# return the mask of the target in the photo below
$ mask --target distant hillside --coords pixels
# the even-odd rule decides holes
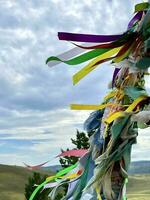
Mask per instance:
[[[32,176],[33,172],[23,167],[13,166],[4,165],[0,165],[0,200],[25,200],[24,196],[24,192],[25,184],[27,183],[29,176]],[[46,172],[40,171],[37,172],[44,173]],[[47,175],[47,172],[46,173]]]
[[[15,166],[0,165],[0,200],[25,200],[24,195],[24,188],[29,176],[32,176],[33,172],[26,169],[27,168]],[[150,186],[149,188],[150,182],[150,173],[148,174],[150,167],[150,161],[142,161],[138,162],[133,162],[131,166],[130,173],[132,173],[133,174],[129,177],[128,192],[128,200],[149,200],[150,198]],[[52,171],[58,170],[60,166],[54,166],[52,167],[50,166],[41,171],[38,171],[41,173],[48,174]],[[139,172],[136,175],[135,172]]]
[[[55,172],[59,171],[59,169],[60,171],[62,167],[60,166],[62,165],[55,165],[51,166],[43,167],[42,170],[46,171],[50,171],[48,170]]]
[[[150,161],[135,161],[137,162],[132,162],[130,167],[129,174],[150,174]],[[55,172],[61,169],[61,166],[59,165],[55,165],[53,166],[43,167],[42,169],[45,171],[50,171],[48,170]]]
[[[135,161],[137,162],[132,162],[130,168],[129,173],[132,174],[150,174],[150,161]]]

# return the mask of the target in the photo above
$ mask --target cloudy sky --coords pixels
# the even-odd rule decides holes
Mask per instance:
[[[24,0],[0,0],[0,102],[0,163],[22,165],[22,161],[34,165],[50,159],[59,153],[61,148],[71,147],[70,138],[75,137],[76,129],[82,130],[82,125],[84,121],[88,116],[89,112],[81,111],[72,111],[68,108],[70,103],[87,103],[96,104],[101,102],[102,98],[107,92],[107,82],[111,80],[113,67],[108,64],[104,64],[89,75],[76,86],[72,86],[72,75],[83,66],[72,67],[61,64],[54,68],[50,69],[45,65],[45,61],[48,56],[58,54],[72,48],[71,44],[58,40],[57,35],[57,31],[100,34],[113,34],[125,31],[129,20],[133,16],[134,4],[141,1],[133,0],[128,0],[124,1],[116,0],[84,0],[80,1],[76,0],[32,0],[28,1]],[[133,160],[138,160],[143,159],[150,160],[150,149],[149,145],[150,139],[149,129],[139,132],[138,142],[133,152]],[[58,163],[58,160],[54,160],[51,164]],[[150,91],[148,87],[149,82],[147,79],[147,89]]]

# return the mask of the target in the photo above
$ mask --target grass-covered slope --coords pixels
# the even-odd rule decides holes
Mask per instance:
[[[0,200],[25,200],[24,193],[25,184],[27,183],[29,176],[32,176],[33,172],[23,167],[14,166],[0,165]],[[40,173],[44,173],[45,175],[45,172],[39,171]],[[46,172],[46,174],[52,174],[47,172]]]
[[[13,166],[1,165],[0,166],[0,200],[25,200],[24,193],[24,188],[25,184],[27,181],[29,176],[31,176],[33,172],[30,171],[22,167]],[[150,200],[150,174],[133,174],[135,175],[131,175],[129,179],[128,190],[128,200]]]
[[[23,200],[25,199],[23,193],[24,195],[24,188],[25,184],[27,181],[29,176],[32,175],[32,172],[24,168],[15,166],[0,165],[0,200]]]
[[[135,175],[130,176],[127,190],[128,194],[128,200],[150,200],[150,174],[133,174]]]

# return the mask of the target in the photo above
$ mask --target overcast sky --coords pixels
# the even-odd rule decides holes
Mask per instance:
[[[15,0],[0,0],[0,96],[0,163],[22,165],[22,161],[32,165],[37,164],[52,158],[60,152],[60,148],[71,147],[70,137],[75,137],[76,129],[83,130],[82,125],[84,121],[88,116],[89,112],[81,111],[72,111],[68,108],[70,103],[85,103],[97,104],[101,102],[102,98],[107,92],[107,86],[110,79],[111,81],[113,67],[108,64],[105,64],[99,67],[85,78],[76,86],[72,86],[72,75],[84,65],[70,67],[63,64],[61,64],[51,69],[44,64],[48,56],[58,54],[72,48],[72,45],[66,42],[57,40],[57,31],[98,34],[113,34],[125,31],[129,20],[133,16],[134,4],[141,1],[133,0],[127,0],[123,1],[117,0],[84,0],[80,1],[76,0]],[[132,156],[134,160],[150,160],[150,146],[149,148],[150,136],[149,129],[140,132],[138,138],[138,143],[134,149]],[[58,159],[49,164],[58,163]],[[148,85],[149,81],[147,81],[147,87],[149,91]]]

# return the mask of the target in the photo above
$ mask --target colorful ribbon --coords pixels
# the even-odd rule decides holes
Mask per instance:
[[[62,32],[58,32],[58,36],[59,40],[75,41],[78,42],[86,42],[101,43],[114,41],[122,37],[123,34],[115,35],[96,35],[84,34],[70,33]]]
[[[58,157],[70,156],[81,157],[86,153],[87,153],[88,150],[86,149],[73,149],[75,150],[70,150],[62,152],[62,153],[57,156]]]
[[[58,172],[56,175],[49,177],[35,189],[30,197],[30,199],[28,200],[33,200],[36,195],[44,186],[45,185],[49,182],[55,179],[56,178],[58,178],[64,175],[73,169],[77,166],[77,163],[64,169]]]
[[[149,98],[148,96],[141,96],[139,97],[135,100],[133,102],[125,111],[122,111],[116,112],[107,117],[104,121],[105,123],[110,124],[111,123],[116,119],[120,117],[122,117],[126,116],[126,114],[133,111],[140,102],[145,100]]]
[[[122,48],[120,47],[118,48],[112,49],[100,55],[96,58],[93,60],[87,65],[79,71],[73,76],[73,82],[74,86],[76,84],[83,78],[98,66],[98,64],[105,62],[107,60],[112,60],[112,57],[110,57],[114,55]]]
[[[139,11],[131,20],[128,25],[128,29],[132,28],[132,26],[133,26],[135,22],[139,21],[142,17],[143,13],[143,11]]]
[[[118,106],[118,104],[111,103],[107,103],[107,104],[94,105],[90,105],[76,104],[71,104],[70,106],[72,110],[99,110],[103,109],[107,107],[116,106]]]
[[[148,2],[144,2],[142,3],[136,4],[135,7],[135,12],[144,11],[144,10],[149,8],[149,3]]]
[[[84,53],[86,54],[81,54],[81,55],[76,57],[69,60],[63,60],[57,57],[53,56],[49,57],[46,62],[46,64],[52,61],[57,61],[62,62],[69,65],[75,65],[80,64],[89,60],[103,54],[108,51],[112,49],[108,49],[104,48],[102,49],[95,49],[91,51]]]

